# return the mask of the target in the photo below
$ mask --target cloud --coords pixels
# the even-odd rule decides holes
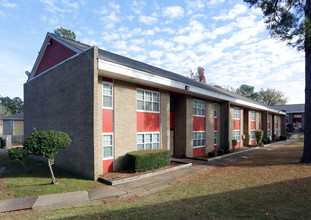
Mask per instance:
[[[169,7],[163,8],[162,15],[165,17],[169,17],[173,19],[180,17],[183,17],[184,15],[184,9],[182,7],[178,6],[173,6]]]
[[[240,4],[236,4],[233,9],[232,9],[228,12],[224,12],[219,16],[214,16],[213,19],[216,20],[224,20],[222,21],[233,19],[237,17],[237,16],[246,12],[248,8],[244,5]]]
[[[150,16],[140,15],[139,18],[139,22],[142,23],[146,24],[147,25],[151,25],[155,24],[158,20],[156,17]]]
[[[142,14],[143,9],[146,4],[144,1],[133,1],[131,6],[130,7],[133,12],[138,15]]]
[[[187,14],[190,15],[194,13],[196,11],[203,9],[205,7],[205,3],[201,0],[187,0],[185,1],[187,9]]]
[[[226,0],[211,0],[207,2],[207,5],[215,6],[216,5],[221,4]]]
[[[14,8],[18,7],[18,5],[14,3],[12,3],[7,0],[2,0],[0,4],[2,6],[8,8]]]
[[[7,20],[8,15],[4,12],[2,11],[0,11],[0,18],[4,20]]]

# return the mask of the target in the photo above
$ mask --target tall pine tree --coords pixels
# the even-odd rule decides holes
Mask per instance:
[[[311,0],[243,0],[251,6],[259,7],[262,10],[267,28],[273,38],[279,39],[286,42],[290,45],[297,48],[299,50],[305,50],[305,126],[304,148],[302,157],[301,158],[301,163],[311,163],[311,93],[311,42],[311,19]]]

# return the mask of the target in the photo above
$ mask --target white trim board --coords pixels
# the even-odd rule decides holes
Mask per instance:
[[[144,71],[138,70],[118,64],[100,59],[98,59],[98,69],[112,73],[116,75],[128,77],[145,81],[158,85],[169,87],[185,91],[185,87],[187,84],[149,73]],[[283,112],[273,109],[257,104],[253,103],[243,100],[234,98],[211,91],[194,86],[191,85],[188,91],[193,93],[226,101],[244,106],[246,106],[261,110],[267,111],[279,114],[286,115]]]

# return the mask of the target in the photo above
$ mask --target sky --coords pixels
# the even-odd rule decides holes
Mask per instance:
[[[219,85],[228,89],[237,88],[242,84],[253,85],[256,91],[261,89],[274,88],[283,92],[288,99],[288,104],[304,103],[304,53],[288,46],[283,42],[270,37],[265,25],[262,14],[260,9],[251,8],[241,0],[104,0],[100,1],[72,0],[0,0],[0,96],[19,97],[23,99],[23,85],[27,79],[24,71],[31,71],[46,34],[59,27],[64,27],[75,32],[79,41],[91,45],[96,45],[100,48],[183,75],[188,76],[190,70],[195,71],[199,65],[204,68],[207,82]]]

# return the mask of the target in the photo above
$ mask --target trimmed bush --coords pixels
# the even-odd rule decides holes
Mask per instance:
[[[256,130],[255,133],[256,140],[257,144],[261,143],[263,136],[263,130]]]
[[[287,139],[290,139],[291,138],[291,134],[289,133],[285,133],[285,137],[286,135]]]
[[[271,141],[270,137],[267,138],[268,144],[272,142]]]
[[[274,141],[278,141],[278,136],[277,136],[274,134],[273,133],[272,140]]]
[[[228,149],[227,149],[223,152],[226,154],[228,154],[232,152]]]
[[[212,151],[208,153],[208,157],[215,157],[216,156],[216,152],[214,151]]]
[[[284,141],[285,140],[286,141],[287,140],[287,136],[285,135],[281,135],[279,138],[279,140]]]
[[[268,144],[270,142],[266,139],[262,139],[262,143],[264,144]]]
[[[219,157],[220,156],[224,154],[224,150],[223,149],[219,149],[218,152]]]
[[[170,160],[171,154],[170,150],[165,150],[159,149],[161,150],[148,150],[136,151],[130,152],[125,155],[126,167],[127,171],[132,172],[142,172],[159,168],[170,165]]]

